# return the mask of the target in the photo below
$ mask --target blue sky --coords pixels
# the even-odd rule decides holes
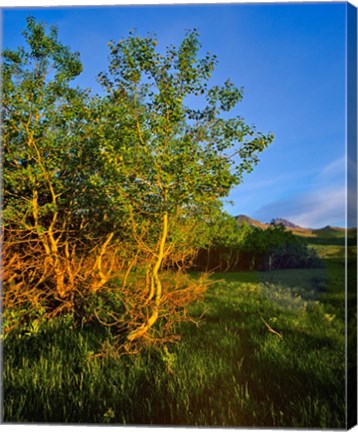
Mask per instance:
[[[262,155],[260,163],[229,196],[234,205],[225,204],[225,209],[233,215],[245,214],[266,222],[275,217],[283,217],[305,227],[320,227],[326,225],[344,226],[345,222],[345,37],[346,3],[290,3],[286,4],[232,4],[156,6],[128,6],[39,8],[5,9],[3,13],[3,46],[13,48],[22,44],[21,32],[28,14],[58,26],[61,41],[80,52],[85,71],[76,83],[100,91],[95,76],[107,68],[108,40],[124,38],[130,29],[136,28],[139,34],[156,33],[161,48],[181,42],[186,29],[198,28],[203,46],[203,52],[210,51],[218,56],[219,63],[212,82],[222,82],[229,78],[239,86],[244,86],[244,99],[234,112],[243,116],[249,124],[255,124],[258,131],[275,133],[275,141]]]

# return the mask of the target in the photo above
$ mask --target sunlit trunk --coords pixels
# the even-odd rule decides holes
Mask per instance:
[[[133,341],[141,337],[154,325],[158,318],[159,314],[159,308],[161,300],[162,294],[162,286],[159,275],[159,271],[164,258],[165,252],[164,253],[168,232],[168,214],[166,211],[163,216],[161,237],[159,244],[157,258],[150,275],[151,280],[152,288],[150,296],[154,298],[154,303],[151,315],[140,327],[132,331],[127,337],[128,341]]]

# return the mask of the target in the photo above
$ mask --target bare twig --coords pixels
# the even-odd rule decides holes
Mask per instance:
[[[283,338],[282,334],[275,330],[261,317],[261,319],[269,331],[270,332],[274,334],[280,338],[280,339],[284,339]]]

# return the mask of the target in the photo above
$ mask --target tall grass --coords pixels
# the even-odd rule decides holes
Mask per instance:
[[[7,338],[4,342],[4,422],[46,422],[179,425],[206,426],[262,426],[338,428],[345,428],[344,367],[344,274],[342,265],[335,263],[326,269],[288,270],[266,273],[231,273],[213,275],[216,283],[210,287],[204,303],[192,307],[192,315],[200,316],[205,310],[204,319],[199,327],[186,323],[178,329],[181,339],[179,343],[160,348],[148,348],[141,356],[113,357],[95,357],[103,343],[110,344],[110,332],[93,327],[76,328],[71,319],[54,321],[26,334]]]

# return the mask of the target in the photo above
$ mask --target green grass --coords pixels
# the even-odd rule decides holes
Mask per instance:
[[[221,426],[267,426],[323,428],[345,428],[344,311],[344,267],[340,259],[330,259],[325,269],[285,270],[268,273],[249,272],[218,274],[211,276],[217,282],[209,288],[204,303],[192,306],[192,315],[199,316],[205,311],[201,325],[183,324],[178,330],[182,340],[164,349],[151,349],[138,356],[129,356],[118,359],[93,357],[109,334],[105,331],[92,327],[80,330],[75,328],[71,320],[51,322],[36,333],[6,339],[4,343],[4,422],[47,422]],[[267,325],[282,336],[272,333]]]

